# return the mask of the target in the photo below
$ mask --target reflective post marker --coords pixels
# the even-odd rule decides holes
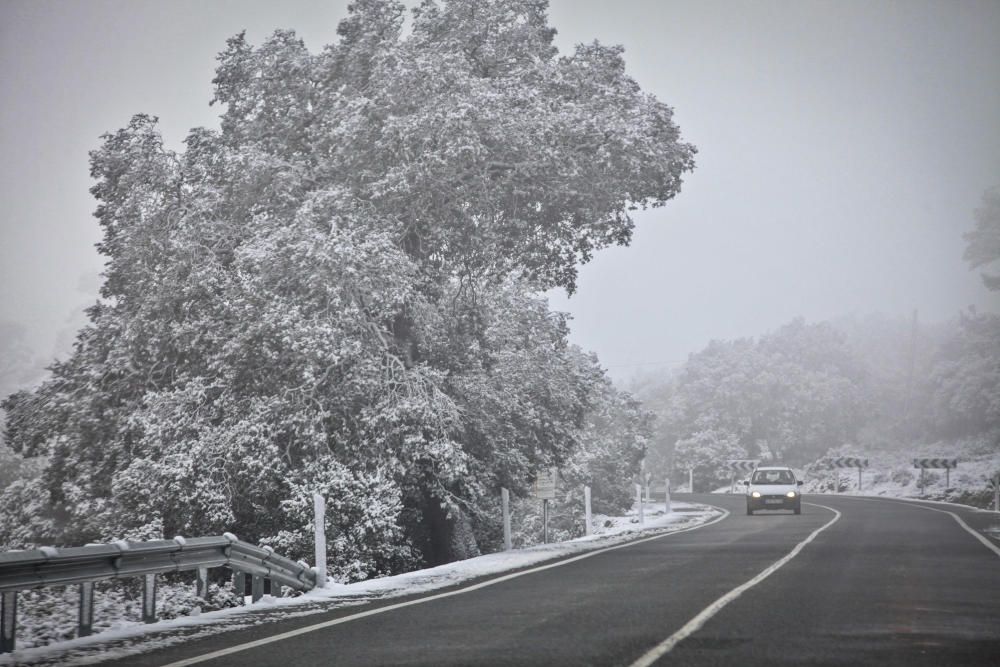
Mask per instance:
[[[82,582],[79,587],[78,637],[86,637],[91,635],[92,631],[94,604],[94,582]]]
[[[693,483],[693,468],[689,468],[689,487],[688,491],[689,493],[693,493],[694,492]]]
[[[994,511],[1000,512],[1000,475],[996,475],[998,476],[994,480]]]
[[[863,470],[859,465],[858,470],[858,490],[860,491],[862,488],[862,470]]]
[[[17,609],[17,591],[9,591],[0,594],[0,654],[4,653],[11,652],[15,649],[16,615]]]
[[[503,527],[504,550],[509,552],[512,548],[511,531],[510,501],[509,498],[509,490],[503,487],[501,490]]]
[[[642,488],[641,484],[636,484],[636,494],[638,510],[638,517],[640,526],[644,525],[644,516],[643,505]]]
[[[543,499],[543,544],[548,544],[548,499]]]
[[[670,488],[670,482],[669,477],[665,481],[665,506],[666,512],[668,515],[671,511]]]
[[[592,522],[591,499],[591,489],[589,485],[584,485],[584,492],[585,516],[585,535],[592,535]]]
[[[316,576],[316,587],[321,589],[325,587],[327,578],[327,562],[325,528],[325,498],[318,493],[313,495],[314,505],[315,558]]]

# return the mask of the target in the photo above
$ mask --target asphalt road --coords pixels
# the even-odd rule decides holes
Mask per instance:
[[[802,514],[766,513],[746,517],[741,496],[677,496],[723,507],[733,513],[714,525],[637,544],[472,591],[380,613],[269,642],[198,663],[215,667],[255,665],[634,665],[646,654],[650,665],[935,665],[1000,665],[1000,557],[942,509],[958,514],[974,531],[1000,522],[997,516],[949,506],[825,496],[807,497]],[[132,657],[113,664],[162,666],[364,611],[359,607],[259,626]],[[728,604],[704,611],[722,597]],[[665,640],[680,639],[664,653]],[[700,613],[703,624],[691,623]]]

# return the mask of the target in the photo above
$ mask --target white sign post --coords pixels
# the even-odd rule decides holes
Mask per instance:
[[[509,551],[512,549],[511,530],[511,521],[509,499],[509,490],[502,487],[501,491],[503,524],[504,546],[504,551]]]
[[[642,494],[642,484],[635,484],[636,492],[636,496],[638,511],[638,518],[640,526],[644,525],[643,497]]]
[[[665,482],[665,506],[666,512],[668,515],[671,511],[670,488],[670,481],[668,476]]]
[[[689,494],[694,492],[693,485],[693,468],[689,468],[689,481],[688,490]]]
[[[592,535],[592,521],[591,498],[591,489],[589,485],[584,485],[584,492],[585,514],[585,535]]]
[[[316,578],[316,588],[324,588],[326,584],[327,574],[327,562],[325,528],[325,498],[317,493],[313,495],[314,507],[315,558]]]

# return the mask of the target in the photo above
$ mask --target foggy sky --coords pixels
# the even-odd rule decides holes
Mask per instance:
[[[917,308],[923,320],[942,320],[973,304],[981,310],[1000,311],[1000,295],[988,292],[962,261],[963,239],[984,190],[1000,183],[1000,2],[702,2],[553,0],[550,15],[561,51],[591,40],[624,44],[629,71],[647,91],[674,107],[684,139],[699,146],[698,165],[675,202],[639,215],[632,247],[607,249],[581,270],[578,294],[550,293],[553,306],[574,314],[572,339],[597,353],[615,378],[674,365],[712,339],[761,334],[801,314],[811,321],[874,311],[903,315]],[[0,320],[24,325],[40,358],[64,354],[81,309],[96,298],[102,260],[93,247],[100,237],[91,196],[86,151],[98,147],[100,134],[124,126],[135,112],[157,115],[167,143],[177,149],[191,126],[217,126],[218,107],[208,107],[215,59],[226,38],[245,28],[252,43],[259,43],[275,28],[294,28],[314,53],[333,40],[347,2],[0,1]]]

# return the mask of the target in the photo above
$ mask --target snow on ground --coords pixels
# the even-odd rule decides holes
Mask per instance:
[[[541,563],[625,543],[638,537],[673,532],[697,526],[721,515],[720,510],[704,505],[674,502],[669,513],[662,502],[643,504],[644,523],[640,526],[636,508],[623,517],[593,516],[595,534],[568,541],[485,555],[432,568],[350,584],[329,583],[327,587],[293,598],[277,598],[266,596],[256,604],[171,619],[152,624],[128,623],[89,637],[71,639],[39,647],[21,648],[10,654],[0,655],[0,665],[82,665],[120,658],[207,636],[277,620],[322,613],[333,609],[363,604],[371,601],[431,592],[480,578],[521,569]]]

